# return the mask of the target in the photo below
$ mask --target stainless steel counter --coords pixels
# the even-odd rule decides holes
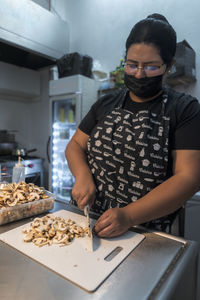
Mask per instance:
[[[196,300],[196,285],[198,250],[198,243],[186,241],[166,234],[149,232],[139,227],[133,229],[145,235],[145,239],[118,267],[94,293],[89,293],[85,291],[36,262],[3,243],[0,241],[0,299],[3,300],[42,300],[46,299],[51,300],[60,300],[64,299],[77,300],[92,299],[96,300],[103,299],[105,300],[110,299],[120,300],[125,299],[144,300],[148,299],[165,300]],[[27,219],[1,226],[0,227],[0,233],[4,232],[31,221]],[[79,211],[71,208],[70,206],[56,202],[53,212],[60,209],[65,209],[79,213]],[[94,270],[94,276],[96,271],[98,270]]]

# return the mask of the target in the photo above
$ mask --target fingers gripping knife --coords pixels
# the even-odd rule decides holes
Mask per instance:
[[[88,233],[88,239],[89,237],[88,246],[88,250],[92,252],[93,252],[93,238],[92,233],[90,220],[89,213],[89,205],[86,205],[84,208],[84,213],[87,219]]]

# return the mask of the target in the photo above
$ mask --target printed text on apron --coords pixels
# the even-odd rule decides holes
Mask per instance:
[[[142,197],[155,187],[164,181],[166,177],[168,162],[168,147],[169,125],[169,118],[165,116],[165,107],[167,100],[167,96],[163,95],[160,105],[160,111],[156,113],[152,110],[141,110],[136,113],[129,112],[120,106],[114,109],[102,118],[93,130],[87,145],[88,155],[88,162],[96,184],[97,190],[97,196],[94,204],[91,209],[96,212],[101,213],[111,207],[122,207]]]

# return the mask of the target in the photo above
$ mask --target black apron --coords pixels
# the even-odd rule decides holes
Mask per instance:
[[[98,213],[102,213],[108,209],[114,207],[123,207],[130,203],[135,201],[143,196],[167,179],[168,159],[168,147],[169,127],[170,119],[165,114],[165,109],[168,97],[167,94],[163,94],[160,104],[160,108],[156,113],[153,109],[147,110],[141,110],[136,113],[131,112],[122,108],[123,102],[102,118],[94,128],[87,144],[88,163],[96,185],[97,191],[96,199],[91,210]],[[152,222],[162,226],[157,229],[163,231],[163,222],[169,224],[169,218],[166,217]],[[156,227],[149,222],[150,227]]]

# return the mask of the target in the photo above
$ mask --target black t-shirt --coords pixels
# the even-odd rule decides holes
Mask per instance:
[[[197,99],[189,95],[176,92],[170,89],[165,89],[164,92],[168,95],[165,107],[165,116],[169,118],[170,122],[169,135],[169,157],[168,163],[167,178],[172,175],[172,161],[171,150],[200,150],[200,136],[199,132],[200,126],[200,105]],[[107,114],[113,110],[114,108],[119,106],[131,112],[136,113],[142,110],[148,110],[153,113],[154,112],[158,114],[161,110],[163,95],[160,96],[150,101],[142,103],[135,102],[131,100],[127,89],[122,89],[121,91],[106,95],[102,97],[93,104],[89,112],[81,122],[79,126],[79,129],[90,136],[97,123]],[[165,217],[143,224],[145,226],[159,230],[165,231],[168,225],[172,223],[177,213],[176,212]]]
[[[197,99],[183,93],[179,93],[169,89],[164,92],[167,92],[168,96],[166,111],[166,115],[170,117],[169,146],[170,150],[200,150],[200,136],[199,132],[200,128],[200,105]],[[144,102],[142,103],[133,101],[129,96],[128,90],[124,89],[117,93],[116,92],[102,97],[95,103],[92,106],[88,113],[81,122],[79,126],[79,129],[90,136],[93,129],[100,119],[120,103],[122,103],[123,108],[131,112],[137,113],[138,111],[146,109],[154,111],[160,109],[162,95],[150,101]]]

